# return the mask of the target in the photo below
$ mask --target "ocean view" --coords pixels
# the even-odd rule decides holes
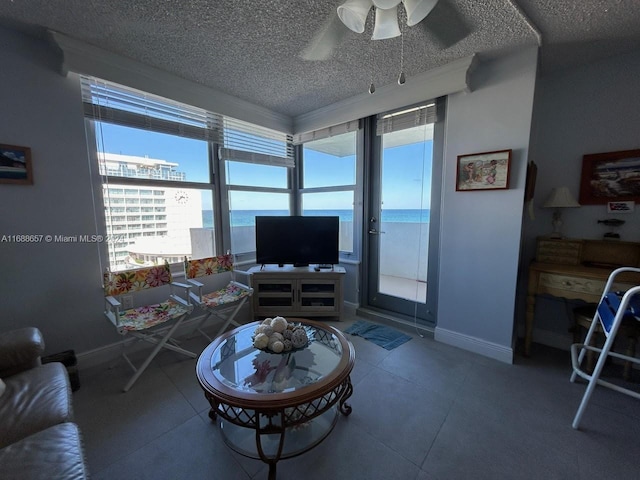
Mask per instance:
[[[429,223],[430,213],[429,209],[390,209],[382,211],[382,222],[413,223]],[[255,216],[285,216],[289,213],[284,210],[231,210],[231,222],[232,226],[251,226],[255,224]],[[342,222],[348,222],[353,221],[353,210],[305,210],[304,215],[323,216],[338,216]],[[202,214],[203,218],[203,228],[213,228],[213,210],[203,210]]]

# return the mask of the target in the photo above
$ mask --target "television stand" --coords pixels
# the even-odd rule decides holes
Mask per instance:
[[[317,317],[321,316],[341,318],[343,307],[343,280],[346,272],[344,267],[332,266],[331,270],[314,271],[314,267],[309,266],[297,267],[290,265],[281,266],[273,265],[254,266],[247,271],[251,274],[251,282],[254,292],[252,297],[253,315],[257,318],[273,317],[279,315],[285,317]]]

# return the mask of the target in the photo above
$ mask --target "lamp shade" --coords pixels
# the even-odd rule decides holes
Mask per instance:
[[[563,186],[564,187],[558,187],[553,189],[551,193],[543,205],[544,208],[561,208],[580,207],[580,205],[571,194],[567,187]]]
[[[369,11],[372,6],[371,0],[348,0],[341,5],[337,7],[337,13],[340,19],[347,28],[357,33],[364,33],[365,25]]]
[[[401,0],[372,0],[373,5],[378,8],[383,9],[390,9],[395,7],[399,4]]]
[[[375,20],[374,29],[372,37],[372,40],[380,40],[393,38],[402,35],[398,23],[398,19],[397,8],[393,8],[386,10],[376,8],[375,13]]]
[[[402,0],[404,4],[407,15],[407,26],[411,27],[423,20],[431,11],[439,0]]]

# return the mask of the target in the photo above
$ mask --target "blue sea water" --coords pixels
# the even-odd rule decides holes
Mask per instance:
[[[382,211],[382,222],[423,223],[428,223],[430,216],[430,209],[388,209]],[[250,226],[255,225],[255,216],[284,216],[288,215],[288,211],[282,210],[231,210],[231,222],[232,226]],[[340,220],[346,222],[353,221],[353,210],[307,210],[302,213],[311,216],[339,216]],[[213,228],[213,211],[209,210],[203,210],[202,214],[203,218],[203,226],[206,228]]]

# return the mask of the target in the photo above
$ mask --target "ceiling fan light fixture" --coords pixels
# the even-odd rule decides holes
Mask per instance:
[[[372,37],[372,40],[381,40],[393,38],[401,35],[401,33],[398,22],[397,8],[385,9],[375,8],[375,20],[374,29]]]
[[[365,29],[365,25],[369,11],[372,6],[371,0],[347,0],[341,5],[337,7],[337,13],[340,19],[347,28],[357,33],[363,33]]]
[[[400,4],[401,0],[372,0],[373,5],[378,8],[381,9],[390,9],[396,7]]]
[[[428,15],[438,2],[438,0],[401,0],[404,4],[407,15],[407,26],[411,27],[419,23]]]

